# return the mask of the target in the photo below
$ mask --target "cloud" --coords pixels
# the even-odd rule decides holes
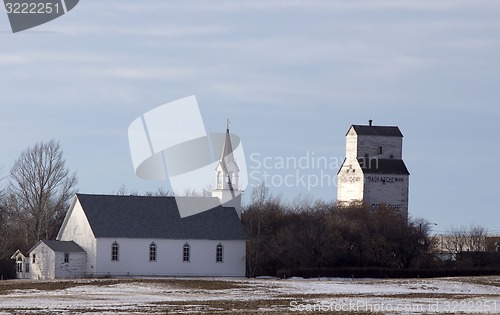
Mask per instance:
[[[8,55],[0,54],[0,64],[21,64],[26,63],[27,59],[22,56],[16,55]]]
[[[95,35],[99,37],[111,36],[115,35],[122,36],[133,36],[142,38],[146,37],[160,37],[167,38],[193,36],[224,33],[226,31],[221,28],[209,25],[199,26],[188,26],[182,27],[174,25],[165,24],[160,26],[158,25],[152,25],[148,27],[141,26],[129,27],[110,25],[108,27],[96,26],[85,24],[72,24],[58,30],[59,33],[75,36],[91,35]]]
[[[225,12],[238,12],[261,11],[294,9],[305,10],[329,10],[342,11],[363,10],[378,11],[391,9],[408,10],[424,10],[441,11],[459,8],[475,8],[487,6],[500,8],[500,4],[487,0],[478,0],[474,1],[464,0],[443,0],[439,1],[431,0],[407,0],[403,1],[395,0],[353,0],[349,1],[339,0],[268,0],[236,1],[209,1],[199,0],[197,1],[181,2],[173,4],[162,1],[151,3],[145,6],[141,3],[120,1],[119,3],[100,2],[87,5],[88,9],[97,12],[101,11],[106,12],[154,12],[159,10],[174,11],[202,11]]]
[[[99,77],[104,76],[119,79],[148,80],[182,80],[195,77],[200,74],[201,69],[193,68],[182,68],[150,66],[132,66],[115,67],[103,67],[88,69],[82,69],[82,73],[92,76]]]
[[[496,38],[467,38],[463,39],[447,40],[438,45],[447,49],[458,49],[464,51],[483,51],[491,49],[498,49],[500,46],[500,40]]]

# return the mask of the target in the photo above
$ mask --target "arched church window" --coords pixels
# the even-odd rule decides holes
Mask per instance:
[[[155,243],[154,242],[150,244],[149,249],[149,261],[152,262],[156,262],[157,258],[157,247]]]
[[[220,242],[216,247],[216,262],[218,263],[222,263],[223,261],[223,246]]]
[[[187,243],[185,243],[183,247],[183,262],[190,262],[190,245]]]
[[[116,242],[115,241],[112,245],[111,250],[111,260],[114,261],[118,261],[119,259],[119,244]]]

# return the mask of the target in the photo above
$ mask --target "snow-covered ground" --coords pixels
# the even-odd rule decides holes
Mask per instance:
[[[468,278],[414,279],[307,279],[160,279],[86,280],[39,282],[32,282],[20,280],[0,282],[0,314],[139,314],[199,312],[204,313],[220,313],[230,311],[238,311],[242,314],[255,312],[298,313],[310,313],[357,312],[391,314],[465,313],[470,314],[500,313],[500,277],[474,277]]]

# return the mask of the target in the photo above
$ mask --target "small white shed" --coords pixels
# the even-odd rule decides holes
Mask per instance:
[[[42,240],[37,243],[33,248],[28,251],[26,259],[29,260],[29,278],[33,279],[75,278],[79,278],[83,277],[85,273],[87,254],[79,245],[72,241]]]

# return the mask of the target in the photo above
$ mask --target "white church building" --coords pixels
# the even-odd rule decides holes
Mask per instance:
[[[240,219],[241,211],[240,191],[238,189],[238,166],[233,156],[229,129],[227,129],[223,152],[215,173],[216,183],[211,197],[171,197],[84,194],[78,193],[73,197],[68,211],[56,239],[51,241],[43,240],[30,249],[24,258],[18,251],[13,257],[17,263],[18,277],[35,279],[71,278],[113,276],[245,276],[247,236]],[[200,205],[208,210],[190,216],[180,217],[178,202],[186,206],[196,207]]]
[[[371,119],[368,125],[352,125],[346,135],[346,157],[338,172],[338,181],[337,202],[341,204],[363,203],[374,210],[383,205],[398,211],[404,216],[408,217],[409,179],[409,173],[402,157],[402,142],[403,136],[398,126],[373,126]]]

